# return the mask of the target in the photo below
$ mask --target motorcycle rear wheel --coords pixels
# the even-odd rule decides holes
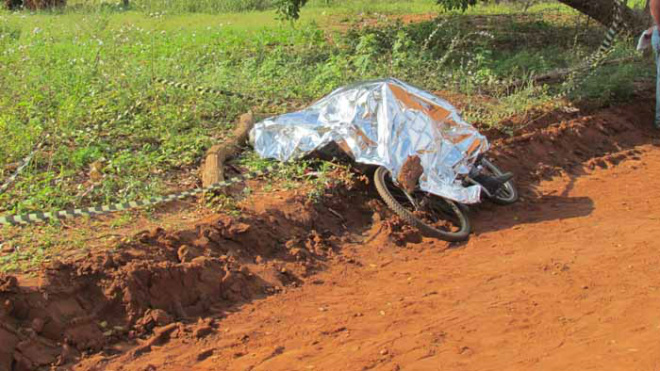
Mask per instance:
[[[464,241],[468,238],[471,230],[471,225],[464,206],[456,202],[439,197],[420,190],[410,194],[395,184],[392,178],[390,171],[383,167],[379,167],[374,174],[374,183],[379,194],[386,204],[404,221],[420,230],[423,235],[436,238],[450,242]]]

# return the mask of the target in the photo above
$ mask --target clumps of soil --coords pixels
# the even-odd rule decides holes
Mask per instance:
[[[410,243],[418,243],[422,241],[422,236],[418,229],[406,223],[398,217],[393,217],[383,222],[383,226],[391,241],[392,241],[399,246],[404,246]]]
[[[214,331],[213,323],[200,321],[197,326],[181,326],[182,322],[195,322],[201,318],[221,316],[236,305],[280,291],[287,285],[298,284],[336,255],[344,237],[349,233],[346,224],[360,225],[362,221],[350,218],[365,213],[354,203],[331,201],[333,212],[323,205],[303,206],[303,200],[295,201],[288,199],[286,205],[264,206],[264,212],[248,212],[237,218],[220,215],[201,221],[195,228],[171,232],[160,228],[136,234],[133,242],[123,244],[110,251],[94,253],[75,261],[53,261],[41,271],[37,282],[30,286],[23,284],[14,276],[0,275],[0,370],[16,371],[29,370],[67,364],[86,354],[102,352],[113,353],[111,345],[120,341],[134,341],[147,338],[135,351],[135,357],[150,351],[151,347],[177,336],[205,337]]]
[[[384,203],[377,199],[372,199],[366,204],[375,212],[372,214],[371,229],[366,235],[372,236],[364,243],[375,241],[385,244],[391,242],[398,246],[405,246],[410,243],[418,243],[422,241],[422,234],[418,229],[408,224],[397,215],[392,212]]]

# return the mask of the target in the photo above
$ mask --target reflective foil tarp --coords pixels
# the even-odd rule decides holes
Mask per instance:
[[[444,100],[422,90],[395,79],[389,79],[364,82],[340,88],[304,110],[267,119],[256,124],[250,134],[250,139],[256,151],[261,157],[287,161],[299,158],[334,141],[359,163],[383,166],[390,170],[396,180],[402,166],[409,156],[419,156],[424,171],[418,182],[422,190],[466,204],[479,202],[480,196],[480,186],[462,187],[460,177],[468,173],[477,157],[488,149],[487,139],[460,117],[457,109]]]

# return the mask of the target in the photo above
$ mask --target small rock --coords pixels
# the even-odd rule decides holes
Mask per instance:
[[[380,351],[380,355],[384,355],[383,356],[388,354],[389,353],[387,349],[383,349]]]

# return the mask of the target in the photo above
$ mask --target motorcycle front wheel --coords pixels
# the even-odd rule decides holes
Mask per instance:
[[[519,195],[515,185],[512,180],[508,180],[494,195],[488,197],[489,200],[497,204],[502,205],[509,205],[514,203],[519,200]],[[487,174],[495,176],[499,176],[504,173],[493,163],[487,159],[483,158],[480,163],[483,169]]]

